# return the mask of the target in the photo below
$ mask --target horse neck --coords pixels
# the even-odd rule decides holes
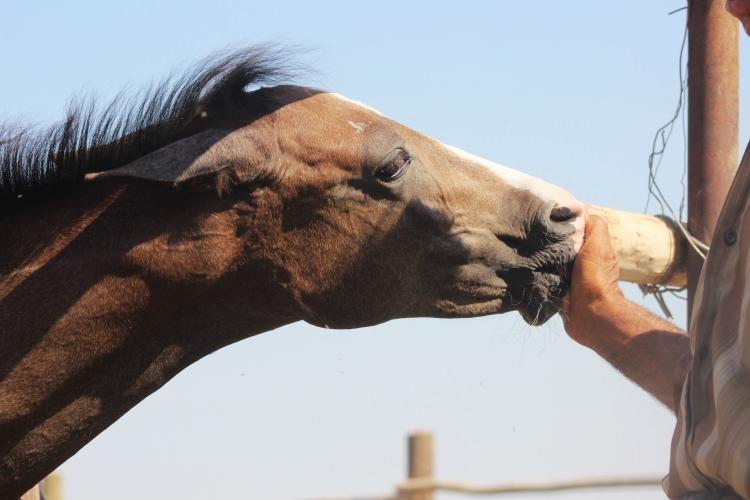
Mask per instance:
[[[14,212],[0,220],[0,232],[4,240],[0,248],[0,343],[3,347],[0,370],[0,498],[19,496],[144,398],[197,359],[228,344],[296,320],[287,310],[273,309],[274,304],[284,304],[285,298],[274,296],[272,284],[262,282],[264,273],[254,273],[252,258],[247,261],[243,272],[190,286],[172,277],[146,276],[130,255],[136,252],[148,252],[134,259],[146,263],[166,257],[148,254],[149,242],[162,239],[165,221],[177,227],[194,215],[183,207],[148,202],[159,197],[145,189],[110,184],[91,188]],[[185,262],[186,269],[195,263]]]

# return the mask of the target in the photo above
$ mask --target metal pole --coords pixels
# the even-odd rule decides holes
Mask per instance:
[[[693,235],[705,243],[710,243],[718,217],[737,166],[738,152],[738,22],[724,10],[725,0],[688,0],[688,13],[689,56],[688,63],[688,228]],[[695,289],[703,262],[702,258],[691,250],[688,256],[688,319],[692,308]]]
[[[408,475],[409,479],[433,479],[433,438],[432,434],[421,431],[416,431],[408,436]],[[433,493],[430,489],[417,492],[408,493],[406,497],[409,500],[433,500]]]

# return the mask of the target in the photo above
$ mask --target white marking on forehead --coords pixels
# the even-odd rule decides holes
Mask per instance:
[[[365,129],[367,124],[355,122],[348,120],[348,124],[358,132],[356,133],[362,133]]]
[[[515,188],[527,190],[546,200],[555,201],[551,196],[548,189],[544,189],[548,184],[529,175],[508,167],[493,162],[450,145],[443,145],[457,156],[474,164],[484,167],[508,184]]]
[[[375,113],[378,115],[382,116],[382,113],[375,109],[367,105],[349,98],[336,93],[331,93],[330,95],[354,105]]]

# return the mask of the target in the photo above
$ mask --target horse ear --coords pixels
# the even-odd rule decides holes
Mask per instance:
[[[259,169],[264,162],[260,161],[258,148],[250,132],[241,130],[214,130],[202,132],[174,142],[119,168],[94,174],[97,178],[102,177],[129,178],[170,185],[181,191],[217,191],[221,194],[235,185],[251,182],[259,177]]]

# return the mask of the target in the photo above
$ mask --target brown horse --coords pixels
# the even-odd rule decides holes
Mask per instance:
[[[528,323],[540,324],[556,312],[565,289],[564,276],[582,241],[582,205],[561,189],[442,144],[390,120],[371,108],[331,93],[286,84],[249,91],[248,85],[278,84],[285,73],[274,68],[275,53],[253,48],[202,62],[180,80],[154,87],[136,100],[120,99],[100,112],[91,104],[75,106],[64,122],[44,130],[7,129],[0,140],[0,499],[19,496],[152,392],[194,361],[233,342],[300,320],[329,328],[354,328],[404,317],[467,317],[519,310]]]

